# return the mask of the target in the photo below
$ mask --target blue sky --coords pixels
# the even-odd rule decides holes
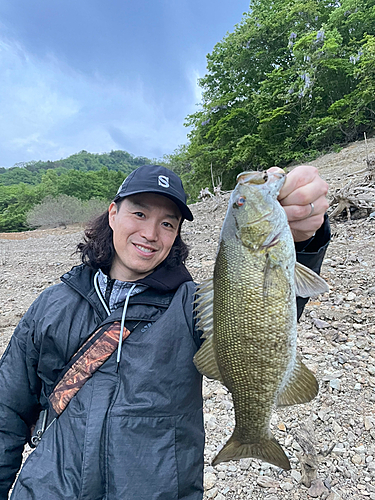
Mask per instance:
[[[231,32],[249,6],[248,0],[80,0],[0,0],[0,166],[11,166],[18,162],[64,158],[81,150],[99,153],[121,148],[137,156],[160,158],[187,141],[187,130],[183,125],[185,117],[196,110],[200,100],[200,91],[196,80],[205,74],[206,56],[227,32]]]

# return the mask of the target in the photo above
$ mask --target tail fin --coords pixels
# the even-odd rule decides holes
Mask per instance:
[[[289,460],[278,442],[272,436],[270,439],[266,438],[259,439],[259,441],[254,443],[241,443],[236,437],[236,429],[233,434],[224,447],[213,460],[212,465],[216,465],[222,462],[233,460],[238,460],[242,458],[256,458],[277,466],[285,470],[289,470],[291,468]]]

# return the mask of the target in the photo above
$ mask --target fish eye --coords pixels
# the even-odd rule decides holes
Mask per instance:
[[[239,206],[243,206],[245,204],[246,198],[247,197],[241,196],[237,199],[237,205]]]

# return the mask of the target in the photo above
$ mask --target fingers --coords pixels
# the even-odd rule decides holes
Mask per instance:
[[[279,200],[287,214],[288,220],[289,222],[305,220],[308,218],[312,218],[312,216],[323,216],[327,210],[329,206],[329,204],[324,194],[315,200],[315,197],[311,197],[312,201],[306,204],[289,204],[283,200]],[[312,210],[311,204],[313,204],[314,209]]]
[[[304,241],[312,237],[322,224],[324,220],[324,215],[329,205],[326,197],[328,190],[328,184],[320,177],[317,169],[311,166],[303,165],[294,168],[287,176],[284,185],[280,191],[278,199],[286,213],[295,241]],[[277,167],[272,167],[269,172],[283,171]],[[312,204],[314,208],[312,211]]]
[[[279,196],[279,202],[283,201],[283,205],[291,205],[295,204],[300,205],[306,205],[312,202],[313,203],[320,197],[325,197],[328,191],[328,185],[319,175],[318,170],[314,167],[301,165],[301,166],[297,167],[288,174],[284,185]]]
[[[312,216],[306,219],[298,221],[289,222],[290,228],[295,242],[305,241],[311,238],[322,225],[324,221],[324,214],[320,215]]]

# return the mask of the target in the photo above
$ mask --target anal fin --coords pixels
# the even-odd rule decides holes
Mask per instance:
[[[277,401],[277,406],[287,406],[297,404],[305,403],[310,401],[318,394],[319,386],[314,374],[303,364],[301,360],[297,358],[295,366],[288,381],[282,391],[278,396]]]

